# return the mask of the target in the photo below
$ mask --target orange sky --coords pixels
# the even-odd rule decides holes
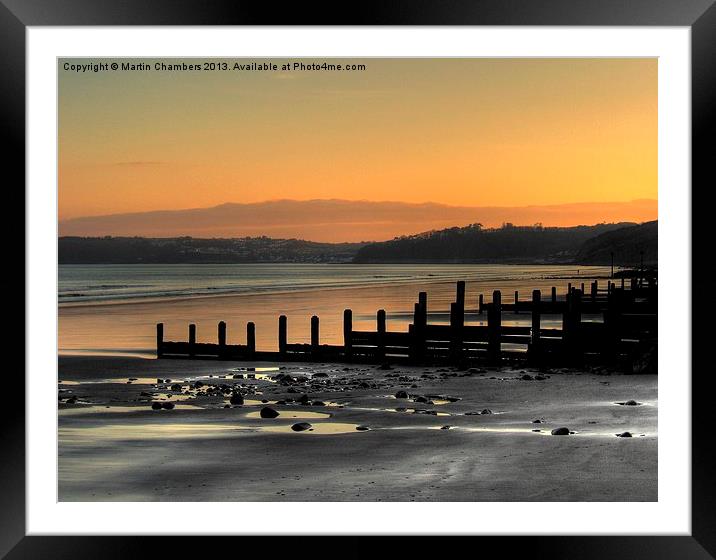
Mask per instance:
[[[522,206],[657,198],[657,60],[650,59],[352,59],[367,66],[364,72],[122,72],[76,73],[59,69],[59,219],[167,209],[203,208],[229,202],[243,203],[279,199],[328,199],[427,202],[466,206]],[[600,211],[592,222],[610,221]]]

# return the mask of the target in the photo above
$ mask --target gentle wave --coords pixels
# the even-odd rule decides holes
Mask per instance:
[[[58,298],[61,305],[141,301],[151,299],[169,299],[315,290],[366,287],[390,284],[435,283],[455,280],[499,282],[517,280],[537,280],[599,277],[608,273],[608,267],[582,267],[558,265],[329,265],[256,264],[248,265],[60,265],[59,270]]]

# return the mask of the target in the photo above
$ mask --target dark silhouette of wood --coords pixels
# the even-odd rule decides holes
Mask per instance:
[[[319,338],[319,317],[315,315],[311,317],[311,351],[314,356],[318,355],[320,347]]]
[[[481,303],[487,312],[487,325],[466,323],[464,308],[464,292],[458,287],[457,300],[450,305],[450,324],[428,324],[427,293],[421,292],[414,306],[413,321],[406,332],[389,332],[385,310],[376,312],[376,331],[354,331],[351,309],[344,310],[344,339],[342,345],[319,344],[319,317],[311,317],[311,344],[289,344],[287,336],[287,322],[285,314],[279,317],[278,352],[256,351],[255,323],[247,323],[247,345],[228,344],[225,321],[218,322],[218,344],[197,343],[196,324],[190,324],[188,342],[164,341],[164,323],[157,323],[157,358],[197,358],[272,360],[315,360],[383,363],[387,359],[418,364],[463,364],[486,360],[493,365],[527,359],[535,365],[580,366],[586,360],[623,365],[628,368],[639,350],[656,345],[658,288],[656,278],[644,273],[643,283],[629,281],[627,289],[617,288],[612,281],[607,283],[607,296],[600,295],[598,282],[591,283],[591,297],[585,298],[582,291],[571,286],[564,301],[558,301],[553,287],[551,300],[542,302],[540,290],[533,290],[531,301],[516,301],[520,308],[532,312],[531,325],[502,325],[502,313],[514,309],[514,304],[501,305],[501,291],[495,290],[491,304]],[[562,328],[541,328],[541,316],[546,313],[563,315]],[[582,322],[583,313],[603,314],[604,322]],[[527,352],[516,352],[509,348],[503,350],[503,343],[527,346]]]
[[[162,356],[163,339],[164,329],[164,323],[157,323],[156,328],[156,342],[157,346],[156,351],[157,358],[161,358]]]
[[[481,316],[483,314],[483,310],[484,302],[483,294],[479,294],[478,308],[478,312]]]
[[[488,309],[488,359],[491,364],[499,364],[501,357],[501,292],[498,290],[494,290],[492,301]]]
[[[256,347],[255,324],[252,322],[247,322],[247,352],[249,356],[254,356],[256,352]]]
[[[556,304],[557,300],[557,291],[556,287],[552,286],[551,289],[551,300],[553,304]]]
[[[515,290],[514,295],[514,313],[517,314],[519,313],[519,295],[517,290]]]
[[[194,356],[196,352],[195,348],[196,346],[196,324],[189,324],[189,355]]]
[[[218,337],[217,335],[219,347],[222,347],[226,345],[226,324],[223,320],[218,323]]]
[[[528,349],[528,358],[532,364],[537,364],[541,362],[541,294],[540,290],[533,290],[532,295],[532,303],[531,314],[532,320],[530,337],[531,335],[530,343]]]
[[[386,311],[382,309],[377,311],[377,355],[378,359],[385,359],[386,334]]]
[[[345,354],[347,358],[351,357],[353,352],[352,349],[352,333],[353,329],[352,316],[352,309],[345,309],[343,315],[343,326],[344,348]]]
[[[279,353],[283,356],[285,356],[287,349],[287,318],[284,314],[279,317],[278,328],[278,341]]]

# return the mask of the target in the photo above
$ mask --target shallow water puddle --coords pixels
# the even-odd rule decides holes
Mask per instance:
[[[326,419],[331,417],[331,414],[317,412],[296,410],[278,410],[279,416],[275,419],[262,419],[265,420],[298,419]],[[261,418],[260,411],[257,411],[246,414],[246,418]]]
[[[226,424],[170,423],[145,423],[143,424],[115,424],[104,426],[80,427],[61,427],[58,431],[59,441],[64,444],[73,444],[94,443],[106,441],[136,441],[157,439],[178,438],[214,437],[230,435],[234,432],[241,431],[239,427]]]
[[[279,426],[261,426],[257,428],[259,431],[277,433],[304,434],[333,434],[356,433],[361,433],[357,428],[360,424],[323,422],[314,424],[311,429],[299,432],[292,431],[290,424]]]

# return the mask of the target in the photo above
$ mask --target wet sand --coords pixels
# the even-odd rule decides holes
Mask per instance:
[[[657,501],[657,377],[562,370],[537,371],[510,368],[458,371],[453,368],[395,367],[389,370],[360,365],[268,364],[207,361],[154,360],[124,357],[59,357],[59,500],[68,501]],[[241,407],[228,404],[231,390],[240,390],[245,400]],[[267,404],[280,413],[276,419],[261,418],[258,412]],[[175,409],[152,410],[151,402],[176,402]],[[312,431],[294,432],[290,427],[297,422],[310,422]],[[552,428],[567,427],[574,433],[563,436],[550,435]],[[407,399],[394,398],[401,389],[411,396]],[[246,367],[268,367],[263,371],[246,371]],[[627,430],[632,438],[616,437]],[[636,406],[618,404],[634,399]]]

